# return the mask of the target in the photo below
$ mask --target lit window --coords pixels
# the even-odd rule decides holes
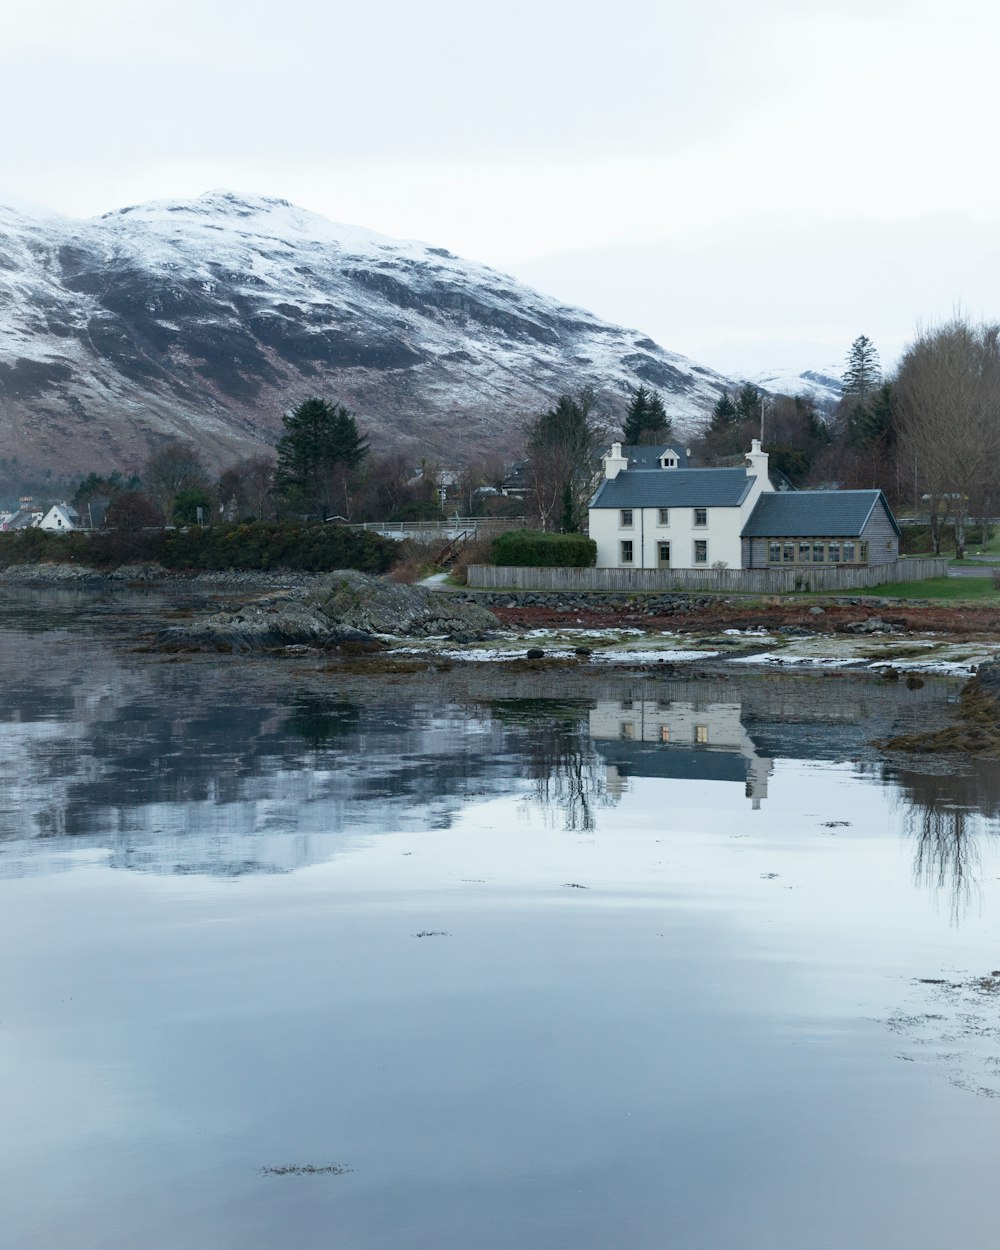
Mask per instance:
[[[707,725],[696,725],[694,728],[694,739],[697,744],[708,744],[709,740],[709,731]]]
[[[625,540],[620,542],[620,559],[622,564],[633,564],[633,542],[630,540]]]
[[[660,736],[660,741],[667,744],[670,740],[670,731],[668,725],[661,725],[659,730]]]
[[[694,543],[694,564],[706,564],[708,560],[707,540],[696,540]]]
[[[620,509],[620,526],[629,528],[633,526],[633,509]]]
[[[669,508],[659,508],[659,525],[664,526],[668,525],[669,521]]]
[[[707,508],[693,508],[694,518],[694,525],[697,527],[703,527],[707,525]]]

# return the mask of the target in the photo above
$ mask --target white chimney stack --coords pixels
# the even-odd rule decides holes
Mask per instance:
[[[628,459],[622,453],[622,445],[619,441],[612,444],[610,452],[603,457],[605,477],[612,480],[617,474],[628,467]]]
[[[768,454],[762,451],[760,439],[754,438],[751,443],[751,449],[746,458],[746,469],[748,477],[756,477],[763,491],[768,491],[772,489],[768,475]]]

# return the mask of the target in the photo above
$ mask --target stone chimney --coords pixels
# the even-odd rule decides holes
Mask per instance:
[[[768,475],[768,454],[762,451],[760,439],[754,438],[751,444],[751,449],[746,458],[746,470],[748,476],[757,478],[762,490],[767,492],[772,489]]]
[[[628,467],[628,459],[622,453],[622,446],[621,442],[614,442],[611,447],[610,453],[605,454],[603,458],[605,477],[609,479],[617,478],[617,474]]]

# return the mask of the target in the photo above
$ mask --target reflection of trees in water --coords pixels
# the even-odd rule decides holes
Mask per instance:
[[[520,731],[518,748],[525,758],[526,775],[533,781],[532,799],[540,805],[548,819],[561,815],[564,829],[571,831],[592,831],[596,826],[596,810],[613,802],[607,791],[605,762],[594,748],[589,729],[589,713],[593,705],[589,701],[539,699],[494,701],[490,705],[492,716],[506,725],[516,725]]]
[[[948,892],[953,922],[958,922],[969,910],[978,889],[981,863],[979,835],[996,832],[1000,806],[1000,767],[994,762],[972,761],[966,773],[918,773],[891,768],[884,770],[884,779],[895,783],[900,801],[900,817],[905,834],[914,840],[915,850],[913,870],[915,882],[932,890]]]
[[[303,738],[314,748],[319,748],[333,740],[357,733],[361,717],[361,708],[357,704],[302,691],[293,698],[289,715],[281,728]]]

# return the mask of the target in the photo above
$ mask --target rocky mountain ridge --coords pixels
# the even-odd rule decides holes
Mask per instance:
[[[659,389],[681,434],[707,413],[728,379],[663,349],[639,332],[616,327],[441,248],[397,240],[333,222],[277,199],[212,192],[189,201],[153,201],[82,221],[0,204],[0,457],[31,471],[81,472],[135,467],[157,445],[170,437],[194,441],[215,466],[274,443],[283,411],[313,393],[340,400],[354,410],[375,447],[451,458],[476,449],[513,449],[522,420],[568,389],[594,384],[611,410],[622,408],[630,388],[640,383]]]

